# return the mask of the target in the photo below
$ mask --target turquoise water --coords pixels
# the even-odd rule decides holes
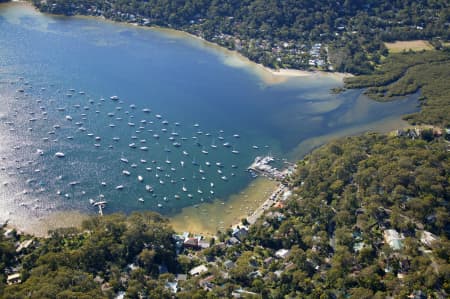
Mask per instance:
[[[223,63],[224,54],[208,47],[193,39],[179,37],[167,33],[92,19],[54,17],[41,14],[22,4],[0,5],[0,134],[2,138],[0,149],[1,166],[0,175],[0,217],[13,219],[23,215],[39,216],[53,211],[69,209],[96,211],[88,199],[108,201],[105,212],[151,209],[166,214],[175,214],[183,207],[226,197],[243,189],[252,181],[245,169],[257,155],[273,154],[280,159],[306,139],[338,132],[395,116],[417,111],[417,99],[411,98],[385,104],[369,101],[357,89],[336,96],[329,93],[330,89],[341,85],[340,81],[330,78],[293,78],[282,84],[266,85],[258,77],[244,69],[230,67]],[[55,152],[64,152],[65,158],[55,157]],[[110,100],[116,94],[120,100]],[[147,184],[154,192],[146,191]]]

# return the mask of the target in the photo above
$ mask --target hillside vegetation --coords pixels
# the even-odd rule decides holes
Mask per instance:
[[[42,11],[58,14],[72,15],[76,14],[102,16],[111,20],[130,22],[148,26],[154,25],[173,28],[188,32],[228,48],[236,50],[253,61],[275,68],[315,68],[328,69],[331,64],[336,71],[358,74],[370,73],[375,65],[387,52],[383,42],[400,40],[433,39],[450,40],[450,11],[449,2],[444,0],[425,1],[409,0],[386,1],[330,0],[315,1],[303,0],[227,0],[223,1],[189,0],[170,1],[166,0],[136,0],[132,1],[116,0],[105,1],[95,0],[45,0],[33,0],[34,5]]]

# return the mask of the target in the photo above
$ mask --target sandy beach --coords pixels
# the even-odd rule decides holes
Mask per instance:
[[[225,201],[218,199],[212,202],[184,208],[182,212],[169,218],[175,231],[182,232],[189,231],[187,232],[202,234],[206,236],[212,236],[216,234],[218,230],[223,231],[238,223],[244,218],[249,216],[263,205],[277,187],[279,182],[272,181],[262,177],[258,177],[245,189],[238,194],[233,195]]]
[[[49,230],[53,230],[57,228],[64,228],[73,227],[80,228],[83,221],[89,218],[91,215],[79,212],[80,211],[62,211],[48,214],[48,215],[33,219],[30,217],[25,217],[21,223],[8,223],[7,228],[14,228],[20,232],[40,237],[46,237]]]

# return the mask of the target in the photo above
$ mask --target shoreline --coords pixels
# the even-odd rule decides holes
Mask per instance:
[[[20,0],[12,0],[14,1],[2,3],[2,5],[23,5],[32,9],[36,12],[42,14],[57,18],[72,18],[89,19],[123,26],[132,28],[136,28],[164,33],[171,37],[186,39],[189,42],[196,41],[196,43],[191,43],[195,46],[201,45],[208,50],[212,49],[221,59],[224,64],[231,67],[243,69],[255,75],[266,85],[272,85],[281,84],[293,78],[318,77],[327,77],[342,82],[346,78],[355,76],[349,73],[343,73],[330,71],[314,70],[288,69],[281,68],[275,69],[270,68],[251,60],[236,50],[231,50],[186,31],[164,27],[154,26],[146,26],[135,23],[131,23],[111,20],[103,16],[81,15],[77,14],[72,16],[68,16],[48,13],[39,11],[31,2]]]

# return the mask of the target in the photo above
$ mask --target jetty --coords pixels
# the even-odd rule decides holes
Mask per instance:
[[[98,211],[100,216],[103,216],[103,210],[105,207],[107,202],[105,201],[98,201],[100,202],[95,202],[93,205],[97,207],[98,207],[99,211]]]
[[[247,169],[253,176],[261,175],[278,181],[282,181],[289,173],[289,169],[281,171],[271,165],[270,164],[276,160],[272,156],[268,155],[263,157],[257,156],[254,161]]]

